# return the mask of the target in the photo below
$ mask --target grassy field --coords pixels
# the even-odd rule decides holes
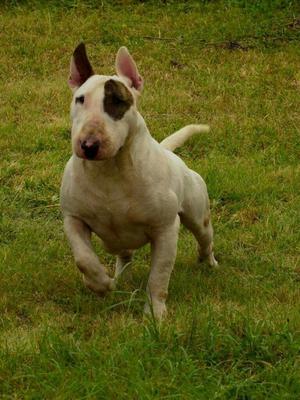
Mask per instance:
[[[0,179],[0,399],[244,399],[300,399],[300,241],[299,226],[300,204],[300,117],[300,7],[296,1],[152,2],[106,2],[81,2],[67,1],[49,3],[25,2],[2,5],[0,12],[0,160],[1,164]],[[191,141],[178,152],[188,165],[204,177],[209,189],[215,233],[215,251],[221,267],[217,272],[197,264],[194,240],[186,230],[181,230],[177,260],[170,284],[167,319],[161,326],[143,319],[142,311],[149,265],[149,247],[137,251],[132,267],[126,271],[116,292],[101,300],[85,289],[63,233],[58,194],[63,168],[71,153],[69,114],[70,92],[66,82],[71,52],[80,40],[85,41],[96,72],[112,74],[115,54],[119,46],[126,45],[134,56],[146,83],[140,102],[140,109],[154,137],[160,140],[183,125],[197,122],[211,124],[211,132]],[[95,240],[100,258],[112,269],[114,259],[105,253]]]

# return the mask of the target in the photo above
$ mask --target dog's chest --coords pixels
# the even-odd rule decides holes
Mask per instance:
[[[143,199],[137,191],[122,182],[107,181],[103,180],[94,185],[87,181],[80,179],[79,181],[73,180],[68,186],[66,190],[67,203],[67,212],[83,220],[103,241],[106,246],[113,251],[117,251],[124,248],[138,248],[148,241],[147,231],[152,219],[151,210],[145,211]]]
[[[148,242],[154,231],[174,221],[178,211],[178,203],[175,195],[165,183],[161,184],[156,180],[145,179],[143,173],[138,180],[136,174],[114,172],[108,169],[106,174],[87,174],[80,165],[70,163],[66,169],[62,186],[62,207],[65,214],[70,214],[84,221],[103,241],[106,246],[113,251],[120,249],[132,249],[137,248]]]

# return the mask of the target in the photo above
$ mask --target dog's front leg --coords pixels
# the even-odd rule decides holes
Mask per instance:
[[[145,313],[150,314],[152,309],[153,311],[154,317],[160,321],[166,313],[166,307],[165,303],[167,296],[170,277],[176,258],[178,234],[180,223],[179,217],[177,216],[173,224],[167,227],[163,230],[157,233],[154,237],[151,244],[151,269],[147,287],[148,301],[145,306]]]
[[[91,232],[89,227],[79,219],[71,216],[66,216],[64,220],[64,228],[72,249],[77,267],[83,274],[83,278],[86,286],[99,295],[104,295],[108,290],[112,290],[114,287],[114,280],[107,275],[103,266],[99,261],[97,256],[92,249],[91,240]]]

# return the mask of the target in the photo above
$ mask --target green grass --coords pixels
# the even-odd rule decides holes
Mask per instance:
[[[244,399],[300,399],[300,257],[299,217],[300,213],[299,122],[300,98],[299,45],[300,33],[299,22],[300,8],[296,1],[263,1],[253,2],[230,0],[222,2],[97,2],[68,1],[47,3],[32,1],[7,3],[0,9],[0,148],[1,152],[0,189],[0,399]],[[215,272],[196,264],[195,241],[185,229],[181,231],[175,268],[171,279],[167,320],[159,327],[152,321],[143,320],[142,309],[149,266],[149,247],[138,251],[131,268],[127,270],[116,291],[102,301],[84,288],[63,232],[58,195],[63,168],[71,152],[68,114],[71,94],[66,84],[70,55],[80,39],[86,41],[90,57],[97,71],[104,74],[112,74],[115,54],[119,46],[126,44],[134,56],[145,79],[145,87],[140,103],[140,109],[154,137],[161,139],[185,124],[198,122],[211,124],[211,132],[189,142],[179,153],[189,166],[199,172],[206,180],[211,198],[216,254],[222,268]],[[114,260],[94,241],[101,259],[112,269]]]

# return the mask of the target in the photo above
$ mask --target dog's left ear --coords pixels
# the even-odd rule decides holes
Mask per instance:
[[[84,83],[90,76],[94,75],[94,72],[88,58],[85,47],[84,43],[80,43],[75,49],[71,59],[70,68],[70,74],[68,82],[70,88],[74,91]]]
[[[140,75],[133,59],[126,47],[121,47],[118,51],[116,57],[116,70],[118,75],[128,78],[131,82],[133,88],[135,88],[139,92],[141,92],[143,87],[143,79]]]

